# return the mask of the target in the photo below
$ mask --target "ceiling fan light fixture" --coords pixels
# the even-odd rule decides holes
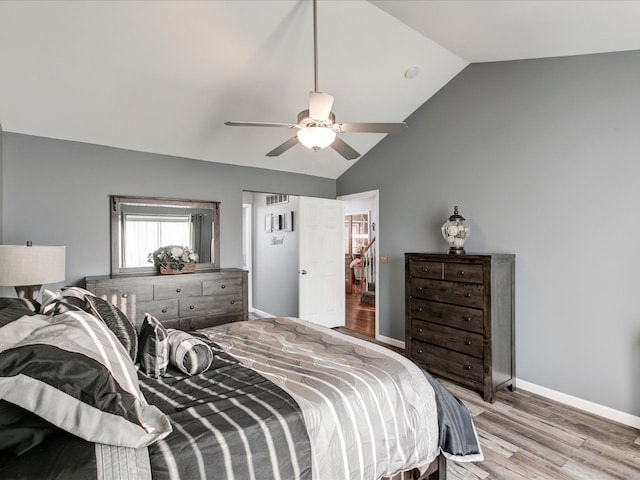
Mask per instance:
[[[318,151],[331,145],[334,141],[336,137],[336,133],[333,129],[324,127],[306,127],[299,130],[297,133],[298,140],[306,147],[315,151]]]

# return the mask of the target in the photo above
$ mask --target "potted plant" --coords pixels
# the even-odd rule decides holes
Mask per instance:
[[[161,274],[171,274],[190,273],[195,271],[196,264],[199,256],[189,247],[174,245],[162,246],[148,255],[148,261],[158,267]]]

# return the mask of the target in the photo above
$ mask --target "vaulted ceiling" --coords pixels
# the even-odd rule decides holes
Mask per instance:
[[[289,129],[224,127],[225,120],[240,120],[296,123],[298,112],[307,108],[308,93],[314,87],[313,64],[312,2],[308,0],[254,1],[0,1],[0,124],[7,131],[184,157],[336,178],[353,164],[329,148],[316,153],[298,145],[279,157],[267,158],[264,154],[293,135]],[[333,110],[339,122],[400,122],[412,113],[471,62],[484,62],[640,49],[640,1],[520,1],[320,0],[318,5],[319,89],[336,97]],[[380,134],[350,133],[341,137],[363,155],[385,136]]]

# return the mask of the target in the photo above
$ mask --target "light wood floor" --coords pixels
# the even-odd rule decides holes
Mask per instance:
[[[491,479],[518,480],[523,479],[574,480],[640,479],[640,431],[636,429],[596,416],[522,390],[499,392],[495,404],[484,403],[479,395],[448,382],[443,382],[449,390],[466,404],[473,416],[486,461],[476,464],[464,464],[448,462],[449,479]]]
[[[472,415],[486,460],[480,463],[465,463],[448,462],[447,474],[449,480],[606,480],[612,479],[640,480],[640,431],[519,389],[515,392],[500,391],[494,404],[484,402],[480,395],[447,381],[440,381],[467,406]],[[366,336],[339,327],[341,332],[376,342]],[[382,344],[402,354],[402,349]]]

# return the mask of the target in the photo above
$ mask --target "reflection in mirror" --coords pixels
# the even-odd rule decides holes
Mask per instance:
[[[199,257],[197,269],[219,268],[219,202],[211,202],[155,198],[111,196],[111,274],[154,272],[155,268],[148,260],[149,254],[160,247],[168,245],[190,246]]]

